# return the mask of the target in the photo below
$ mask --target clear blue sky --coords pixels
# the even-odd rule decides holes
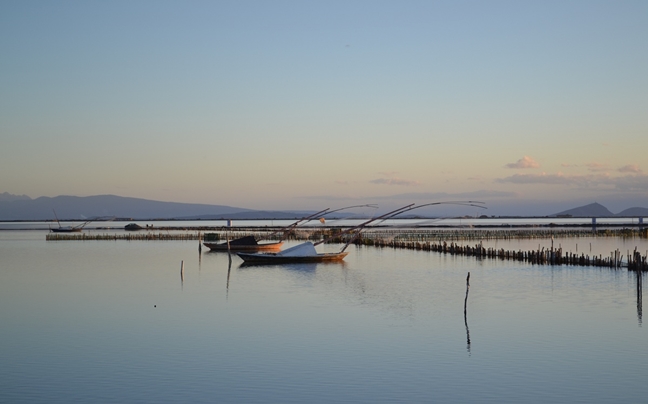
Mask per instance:
[[[256,209],[313,209],[342,206],[351,202],[378,203],[384,206],[449,199],[479,199],[491,206],[487,214],[548,214],[597,200],[615,212],[634,206],[648,207],[648,1],[135,1],[4,1],[0,2],[0,192],[38,196],[110,194],[167,201],[231,205]]]

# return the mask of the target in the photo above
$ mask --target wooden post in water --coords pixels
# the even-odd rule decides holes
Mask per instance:
[[[184,280],[184,261],[181,261],[181,272],[180,270],[181,278],[182,283]]]

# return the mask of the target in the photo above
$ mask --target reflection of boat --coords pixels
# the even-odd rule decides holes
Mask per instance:
[[[333,262],[343,260],[349,253],[343,251],[332,253],[318,253],[315,248],[313,242],[305,242],[279,252],[273,253],[238,253],[238,256],[242,258],[245,263],[262,263],[266,264],[285,263],[297,263],[320,262]]]
[[[204,242],[203,244],[211,250],[214,251],[246,251],[250,252],[263,251],[279,251],[284,242],[282,241],[263,243],[259,243],[254,236],[245,236],[228,242],[220,243],[216,243]]]
[[[338,265],[345,266],[346,263],[343,261],[331,261],[329,262],[318,263],[314,262],[294,263],[275,263],[277,264],[258,262],[243,262],[237,267],[240,269],[250,269],[262,267],[263,268],[274,268],[298,272],[303,274],[306,273],[313,273],[317,270],[318,266],[325,265]]]

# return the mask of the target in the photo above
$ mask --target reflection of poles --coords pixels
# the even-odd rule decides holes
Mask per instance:
[[[202,237],[200,233],[199,234],[198,246],[199,256],[199,272],[201,268],[202,246]]]
[[[183,287],[184,279],[184,261],[181,261],[181,268],[180,272],[181,278],[181,287]]]
[[[470,344],[471,344],[468,325],[467,322],[467,302],[469,290],[470,284],[469,286],[470,273],[469,271],[466,280],[466,293],[464,305],[464,318],[466,330],[467,338],[467,349],[470,354]]]
[[[232,263],[231,253],[228,251],[229,262],[227,275],[226,288],[226,300],[228,299],[229,283],[231,269]]]
[[[636,270],[637,282],[637,312],[639,325],[643,324],[642,323],[642,274],[641,270]]]

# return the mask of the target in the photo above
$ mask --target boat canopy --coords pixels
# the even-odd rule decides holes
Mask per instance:
[[[247,246],[258,245],[258,243],[254,236],[246,236],[233,240],[229,241],[230,245],[239,246]]]
[[[312,242],[308,241],[286,249],[276,254],[276,255],[293,257],[310,256],[316,256],[317,252]]]

